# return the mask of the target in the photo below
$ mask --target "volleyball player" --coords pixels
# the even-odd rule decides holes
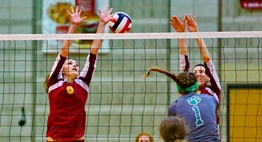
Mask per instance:
[[[175,116],[168,116],[170,117],[166,117],[161,123],[159,127],[159,130],[161,138],[165,141],[163,142],[187,142],[186,140],[187,134],[187,130],[186,125],[184,121],[181,117]]]
[[[219,79],[214,65],[211,59],[209,52],[205,43],[203,39],[199,38],[195,38],[201,55],[202,56],[203,64],[198,64],[194,66],[193,71],[193,72],[197,78],[198,82],[199,90],[198,88],[198,93],[211,95],[211,96],[215,97],[217,106],[216,105],[217,109],[216,111],[217,115],[216,120],[217,120],[217,124],[219,124],[219,120],[218,113],[220,99],[221,87]],[[170,19],[170,23],[173,28],[178,32],[185,32],[187,26],[188,31],[193,32],[198,32],[197,21],[195,16],[189,15],[186,14],[181,22],[177,16],[172,16]],[[188,51],[186,43],[186,39],[180,38],[182,39],[179,39],[180,69],[183,71],[188,71],[190,67],[190,65],[188,55]]]
[[[139,133],[141,134],[137,135],[135,142],[154,142],[154,140],[152,136],[150,134],[143,132],[144,133]]]
[[[96,67],[97,57],[98,51],[101,45],[101,39],[95,39],[92,44],[89,55],[87,56],[85,65],[82,71],[79,76],[79,66],[78,62],[72,59],[67,59],[69,52],[70,45],[71,41],[65,40],[52,68],[52,70],[45,83],[45,86],[49,96],[50,106],[50,112],[48,117],[47,128],[46,137],[47,135],[47,141],[61,141],[65,142],[68,141],[73,142],[71,141],[83,142],[84,138],[86,119],[85,104],[88,97],[89,85],[94,71]],[[68,34],[75,33],[77,27],[86,17],[81,18],[80,16],[82,9],[79,10],[77,6],[76,9],[71,8],[71,12],[67,11],[71,16],[71,25],[69,29]],[[106,25],[112,17],[111,13],[112,9],[108,6],[103,14],[99,8],[98,10],[100,18],[100,22],[96,33],[103,33]]]
[[[205,94],[197,94],[198,88],[198,81],[194,73],[186,71],[181,72],[177,76],[165,70],[158,68],[150,68],[145,76],[145,78],[149,76],[151,71],[155,71],[166,75],[172,79],[177,84],[177,88],[178,92],[181,96],[181,97],[172,103],[168,109],[169,116],[178,116],[184,119],[188,128],[187,139],[191,142],[220,142],[220,137],[218,131],[218,126],[216,122],[216,109],[217,99],[211,95]]]

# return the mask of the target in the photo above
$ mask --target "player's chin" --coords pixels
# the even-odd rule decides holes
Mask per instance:
[[[70,71],[70,76],[73,76],[75,79],[78,75],[78,72],[76,71],[72,71],[71,73]]]
[[[198,85],[200,89],[201,88],[207,85],[206,84],[206,83],[202,81],[198,81]]]

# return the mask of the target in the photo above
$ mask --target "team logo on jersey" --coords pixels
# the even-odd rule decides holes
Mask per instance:
[[[204,122],[202,118],[201,117],[201,113],[199,108],[197,104],[201,102],[201,98],[197,96],[193,96],[187,99],[188,104],[192,106],[192,109],[195,115],[196,120],[195,124],[197,125],[195,126],[200,126],[204,124]]]
[[[188,104],[192,105],[196,105],[201,102],[201,98],[197,96],[193,96],[187,99],[188,103]]]
[[[67,86],[66,89],[68,94],[70,94],[70,95],[74,93],[74,88],[71,86]]]

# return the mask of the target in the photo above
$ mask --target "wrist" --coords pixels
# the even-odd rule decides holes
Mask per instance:
[[[71,27],[73,28],[77,28],[79,24],[73,24],[72,22]]]
[[[198,32],[198,30],[194,30],[196,31],[189,31],[192,32]]]
[[[99,25],[104,26],[108,23],[105,23],[107,22],[101,21],[100,20]]]

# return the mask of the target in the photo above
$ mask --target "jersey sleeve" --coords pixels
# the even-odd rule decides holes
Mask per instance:
[[[58,56],[57,56],[55,61],[52,67],[52,69],[49,77],[48,86],[50,86],[56,83],[58,80],[63,79],[62,73],[62,69],[65,61],[66,61],[67,58],[66,57],[62,57],[59,53]]]
[[[91,79],[92,79],[93,73],[96,67],[97,57],[97,55],[95,54],[93,54],[90,52],[86,59],[86,62],[84,67],[81,73],[80,74],[79,79],[81,79],[84,83],[85,81],[85,84],[89,86]]]
[[[188,55],[185,55],[181,54],[179,55],[180,65],[180,71],[189,71],[190,65],[190,64],[189,60]]]
[[[215,96],[213,97],[217,98],[218,103],[220,100],[221,87],[219,78],[217,72],[213,63],[211,59],[209,62],[204,63],[206,70],[206,74],[210,79],[210,84],[208,84],[208,87],[213,91]]]

